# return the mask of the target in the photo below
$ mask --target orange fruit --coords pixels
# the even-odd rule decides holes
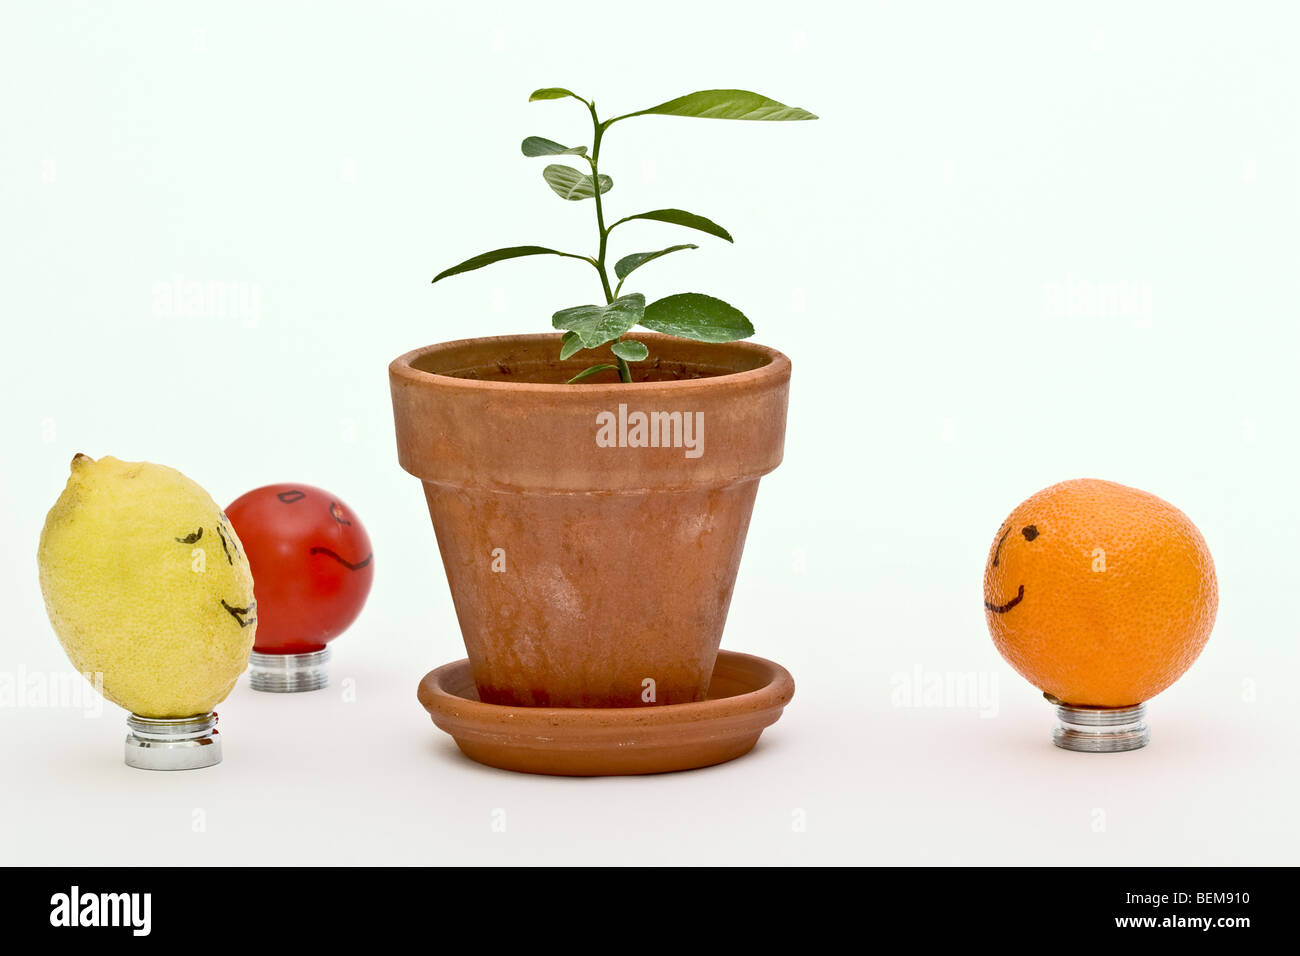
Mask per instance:
[[[1154,495],[1113,482],[1083,478],[1050,486],[1021,503],[1001,525],[989,551],[984,580],[985,617],[998,652],[1026,679],[1063,703],[1118,708],[1145,702],[1169,686],[1190,667],[1208,640],[1218,609],[1218,588],[1212,559],[1202,534],[1180,510]]]

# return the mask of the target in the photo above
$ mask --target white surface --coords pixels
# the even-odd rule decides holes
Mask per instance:
[[[6,465],[0,472],[1,675],[67,669],[40,602],[34,555],[40,525],[77,450],[179,466],[224,501],[268,481],[306,481],[336,491],[364,518],[375,544],[377,581],[364,617],[336,643],[335,687],[320,694],[273,698],[241,688],[220,708],[227,760],[219,768],[175,776],[134,772],[121,764],[122,713],[0,706],[0,859],[21,863],[440,862],[1293,863],[1296,859],[1297,471],[1300,160],[1294,10],[1284,5],[749,4],[742,16],[694,3],[603,4],[601,17],[558,16],[543,4],[224,5],[221,11],[163,5],[10,5],[0,37],[0,269],[7,360],[0,387]],[[517,144],[527,134],[577,140],[586,133],[576,104],[524,102],[539,85],[567,85],[622,113],[701,87],[744,86],[820,113],[821,122],[783,126],[649,118],[615,126],[603,155],[614,215],[672,204],[715,218],[737,237],[645,268],[648,295],[696,288],[736,303],[796,365],[786,463],[763,483],[723,645],[781,660],[799,682],[795,702],[749,758],[721,768],[661,778],[572,781],[509,775],[467,763],[430,724],[413,697],[420,675],[463,652],[418,484],[395,465],[385,364],[407,348],[452,337],[543,330],[554,309],[595,299],[594,279],[578,262],[520,261],[430,287],[435,271],[498,244],[590,245],[590,206],[557,201]],[[1222,599],[1218,626],[1200,662],[1149,708],[1154,743],[1142,753],[1104,757],[1059,753],[1048,742],[1052,710],[999,659],[984,629],[979,582],[989,540],[1006,512],[1039,487],[1081,474],[1110,478],[1160,493],[1199,523],[1218,562]],[[962,707],[895,707],[895,692],[916,670],[996,680],[996,717]],[[154,294],[177,276],[258,290],[257,315],[167,315]],[[1129,291],[1151,305],[1126,316],[1055,315],[1053,295],[1071,281]],[[679,241],[669,226],[625,230],[620,253]]]

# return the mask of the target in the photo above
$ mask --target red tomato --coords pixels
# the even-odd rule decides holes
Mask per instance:
[[[264,653],[302,653],[319,650],[343,631],[357,618],[371,588],[374,564],[370,540],[359,519],[343,502],[323,489],[303,484],[278,484],[261,487],[240,496],[225,511],[243,545],[253,574],[257,621],[255,650]]]

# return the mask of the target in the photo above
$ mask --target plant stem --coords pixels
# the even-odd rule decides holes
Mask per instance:
[[[590,161],[595,188],[595,195],[594,199],[599,239],[599,245],[597,257],[597,266],[607,304],[614,298],[609,281],[606,266],[607,244],[608,233],[604,222],[602,198],[599,187],[599,174],[598,169],[599,155],[603,130],[597,119],[593,108],[592,114],[595,127],[594,140]]]
[[[598,167],[601,144],[606,125],[599,120],[593,100],[587,104],[592,117],[594,132],[590,161],[595,194],[594,198],[599,238],[599,245],[596,263],[607,305],[611,303],[615,297],[610,285],[606,265],[608,230],[605,225]],[[630,366],[623,358],[615,356],[621,382],[628,383],[632,382]]]

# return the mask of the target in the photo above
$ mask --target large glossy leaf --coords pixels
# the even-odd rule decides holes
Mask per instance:
[[[690,249],[699,249],[696,244],[679,244],[656,251],[631,254],[620,259],[615,265],[615,274],[620,280],[624,279],[631,273],[645,263],[674,252]]]
[[[606,306],[586,305],[562,310],[553,314],[553,328],[570,331],[577,335],[584,348],[593,348],[618,338],[640,321],[646,309],[644,296],[638,292],[617,298]]]
[[[610,228],[632,220],[647,220],[667,222],[704,232],[730,242],[734,241],[729,232],[719,225],[704,217],[675,208],[654,210],[626,217],[617,221]]]
[[[533,157],[556,155],[585,155],[587,151],[587,146],[568,147],[543,137],[531,136],[522,140],[521,149],[524,156]]]
[[[634,340],[623,340],[613,344],[610,349],[616,356],[628,362],[641,362],[649,356],[649,349],[644,343]]]
[[[683,293],[657,300],[646,307],[640,324],[651,330],[698,341],[722,343],[746,338],[754,334],[754,328],[747,318],[731,305],[713,297],[697,293]]]
[[[719,89],[694,92],[647,109],[620,116],[615,120],[644,115],[664,115],[735,120],[764,121],[787,121],[814,120],[818,117],[802,108],[791,107],[756,93],[732,89]]]
[[[594,197],[596,193],[596,184],[591,175],[582,173],[568,166],[557,164],[550,164],[543,171],[544,179],[556,194],[567,200],[577,201]],[[599,187],[602,194],[607,192],[613,187],[612,179],[602,173],[599,177]]]
[[[565,88],[543,88],[534,91],[529,97],[529,101],[549,100],[569,97],[585,101],[582,97]]]
[[[482,268],[493,263],[514,258],[546,254],[572,258],[586,258],[579,256],[540,246],[518,246],[496,249],[471,258],[438,274],[432,281],[435,282],[448,277]]]

